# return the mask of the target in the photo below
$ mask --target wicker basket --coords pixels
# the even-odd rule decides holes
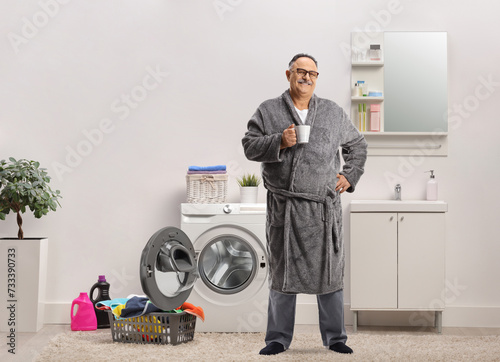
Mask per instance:
[[[146,344],[170,344],[175,345],[193,340],[194,336],[196,320],[196,316],[184,312],[178,313],[152,313],[138,317],[116,320],[112,312],[108,310],[112,337],[115,342]]]
[[[199,203],[203,204],[208,203],[225,203],[227,196],[227,186],[228,174],[195,174],[193,175],[186,175],[187,187],[187,203]]]

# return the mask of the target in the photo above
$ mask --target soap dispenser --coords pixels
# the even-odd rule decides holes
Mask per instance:
[[[436,201],[438,198],[438,184],[434,174],[433,175],[434,170],[429,170],[431,171],[426,171],[431,173],[430,178],[427,183],[427,200],[430,201]]]

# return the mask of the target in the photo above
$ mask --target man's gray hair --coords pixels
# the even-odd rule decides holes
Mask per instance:
[[[305,57],[309,58],[314,61],[314,62],[317,68],[318,66],[318,64],[315,58],[312,56],[305,53],[300,53],[296,55],[295,55],[289,63],[289,70],[291,70],[295,62],[298,58]]]

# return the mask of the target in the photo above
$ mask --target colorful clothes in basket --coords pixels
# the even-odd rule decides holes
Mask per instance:
[[[137,317],[147,314],[157,312],[164,312],[155,306],[147,297],[134,296],[130,298],[118,298],[111,300],[107,300],[96,303],[96,309],[103,310],[110,310],[117,320],[126,319]],[[180,313],[184,311],[187,313],[194,315],[204,321],[205,318],[203,309],[190,303],[185,302],[179,307],[174,310],[166,312],[173,313]]]
[[[187,313],[195,316],[199,318],[204,322],[205,318],[204,312],[202,308],[198,306],[194,306],[193,304],[186,302],[180,306],[177,310],[186,312]]]

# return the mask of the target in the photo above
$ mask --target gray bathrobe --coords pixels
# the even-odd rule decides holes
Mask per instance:
[[[305,124],[312,125],[309,142],[280,150],[282,132],[292,124],[298,125],[302,124],[287,89],[281,96],[262,103],[248,123],[248,129],[242,141],[246,157],[251,160],[262,162],[262,177],[267,191],[267,221],[266,230],[269,261],[269,281],[271,289],[288,294],[302,293],[313,294],[324,294],[343,289],[344,263],[344,248],[342,226],[342,210],[339,192],[335,190],[338,173],[343,174],[352,186],[346,191],[352,192],[364,171],[368,145],[341,107],[331,101],[312,95]],[[345,163],[340,172],[340,146]]]

